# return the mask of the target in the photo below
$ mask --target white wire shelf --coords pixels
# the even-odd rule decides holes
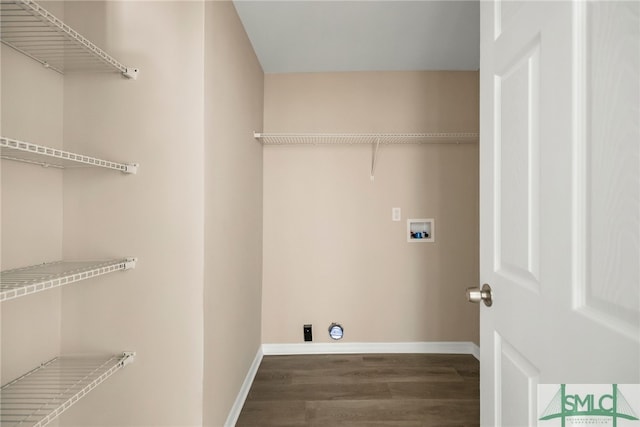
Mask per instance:
[[[0,0],[1,29],[0,34],[2,43],[16,50],[37,61],[46,67],[61,73],[68,71],[112,71],[119,72],[126,77],[133,79],[137,79],[138,69],[125,66],[35,2],[31,0]]]
[[[57,149],[36,144],[4,137],[0,137],[0,158],[34,164],[46,167],[65,168],[100,167],[119,171],[130,174],[136,174],[139,165],[135,163],[119,163]]]
[[[254,137],[264,145],[327,145],[350,144],[371,144],[373,148],[371,162],[370,180],[374,182],[378,151],[381,145],[406,144],[466,144],[477,143],[479,139],[478,133],[463,132],[443,133],[260,133],[254,132]]]
[[[478,140],[478,133],[459,132],[451,133],[254,133],[254,138],[266,145],[325,144],[432,144],[437,143],[441,144],[450,143],[456,144],[471,143],[476,143]]]
[[[103,261],[78,261],[70,262],[61,261],[14,269],[0,272],[0,302],[6,301],[39,292],[110,273],[135,268],[136,258],[124,258],[115,260]]]
[[[46,425],[56,418],[92,390],[116,372],[132,362],[135,356],[135,352],[125,352],[119,355],[99,356],[67,356],[54,358],[2,387],[0,391],[0,424],[4,427],[41,427]]]

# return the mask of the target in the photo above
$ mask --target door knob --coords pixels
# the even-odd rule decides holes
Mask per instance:
[[[467,300],[473,303],[478,303],[482,300],[487,307],[492,306],[492,292],[491,288],[488,284],[484,284],[481,289],[477,287],[473,287],[467,288],[466,292]]]

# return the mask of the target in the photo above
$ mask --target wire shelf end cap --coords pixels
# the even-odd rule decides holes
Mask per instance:
[[[133,257],[130,257],[126,259],[125,264],[125,270],[132,269],[136,268],[137,258]]]
[[[122,363],[123,363],[122,367],[126,367],[126,366],[134,361],[136,355],[136,351],[126,351],[122,353],[123,358]]]
[[[124,169],[123,172],[129,174],[137,174],[138,168],[139,168],[139,164],[137,163],[129,163],[131,164],[126,164]]]
[[[139,69],[137,68],[133,68],[127,67],[125,71],[121,74],[126,77],[133,80],[137,80],[138,75],[139,73]]]

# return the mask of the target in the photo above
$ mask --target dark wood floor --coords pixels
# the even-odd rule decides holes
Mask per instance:
[[[473,356],[441,354],[367,354],[363,355],[326,355],[264,356],[236,426],[241,427],[302,426],[327,427],[357,426],[392,427],[479,426],[479,363]]]

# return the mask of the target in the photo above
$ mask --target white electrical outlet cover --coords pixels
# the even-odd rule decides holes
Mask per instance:
[[[401,208],[397,207],[396,208],[392,208],[392,221],[401,221]]]

